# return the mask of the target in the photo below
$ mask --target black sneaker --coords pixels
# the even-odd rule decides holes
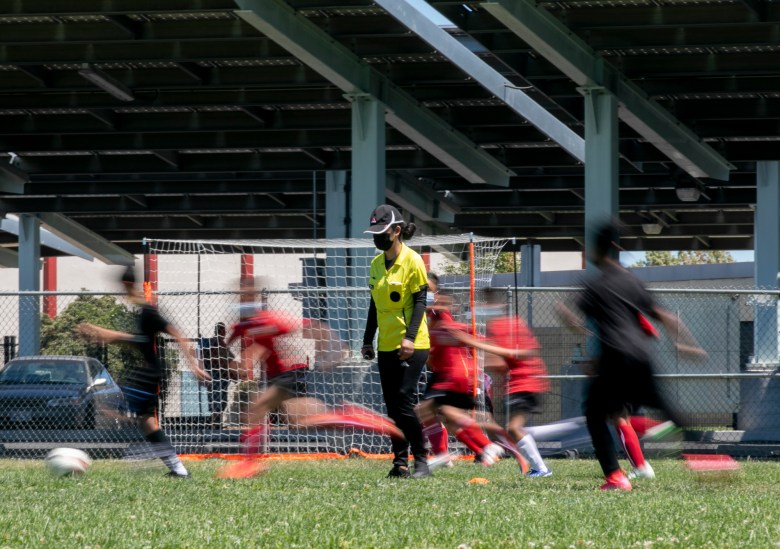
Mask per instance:
[[[387,476],[389,478],[408,478],[411,476],[408,467],[402,466],[394,466],[390,471]]]
[[[415,462],[414,474],[411,477],[417,479],[431,477],[433,476],[426,462]]]
[[[173,471],[171,471],[166,474],[167,477],[181,479],[191,479],[192,475],[188,472],[185,474],[180,474]]]

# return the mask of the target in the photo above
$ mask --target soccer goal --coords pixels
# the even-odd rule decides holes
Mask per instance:
[[[162,424],[181,452],[215,454],[239,452],[238,434],[247,426],[247,404],[265,388],[262,359],[248,353],[245,342],[235,341],[228,346],[221,334],[223,324],[228,336],[243,312],[259,299],[270,310],[303,327],[278,340],[282,359],[304,365],[306,394],[329,408],[353,404],[378,413],[385,413],[376,365],[359,355],[370,298],[367,280],[371,260],[378,253],[370,239],[332,239],[320,240],[208,241],[145,240],[146,252],[153,259],[146,283],[148,297],[156,301],[161,311],[192,340],[214,381],[207,384],[199,383],[181,361],[176,345],[161,345],[168,368],[167,382],[162,393]],[[428,269],[440,276],[440,289],[452,296],[454,316],[480,333],[483,328],[479,311],[485,296],[478,290],[489,286],[505,240],[465,235],[415,237],[406,244],[422,255]],[[286,409],[270,415],[266,451],[280,453],[383,453],[389,450],[389,438],[352,428],[326,429],[300,426]],[[254,295],[240,291],[245,282],[252,281]],[[484,395],[480,390],[476,400],[484,407]],[[481,372],[476,386],[484,387]]]

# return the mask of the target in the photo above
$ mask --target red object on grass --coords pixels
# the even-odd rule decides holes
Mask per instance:
[[[731,456],[718,454],[682,454],[683,459],[685,459],[690,470],[695,472],[724,471],[735,470],[740,468],[740,464]]]

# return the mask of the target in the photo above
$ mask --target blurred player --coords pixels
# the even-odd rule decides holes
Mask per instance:
[[[586,282],[584,289],[577,302],[578,308],[594,323],[599,342],[599,355],[595,362],[595,375],[589,389],[585,407],[587,424],[606,482],[601,486],[602,490],[632,490],[631,483],[619,467],[613,441],[606,422],[625,416],[626,412],[645,405],[662,410],[679,426],[680,421],[662,398],[654,380],[647,326],[645,315],[660,321],[681,354],[700,358],[706,355],[675,315],[657,306],[641,282],[612,257],[618,250],[619,232],[615,223],[607,223],[599,227],[595,236],[591,259],[600,272],[599,276]],[[559,311],[566,323],[582,333],[586,332],[582,323],[565,305],[559,303]],[[662,424],[652,430],[661,430],[672,424]]]
[[[136,287],[133,267],[128,267],[121,279],[130,302],[140,308],[138,334],[133,334],[111,330],[86,323],[76,326],[76,333],[89,339],[104,343],[119,343],[135,347],[142,354],[144,361],[140,366],[128,365],[125,382],[121,389],[127,401],[129,410],[137,414],[139,426],[148,442],[152,445],[152,454],[161,458],[170,471],[169,476],[189,479],[190,475],[176,454],[173,447],[159,426],[155,413],[157,408],[159,387],[164,374],[164,365],[157,352],[156,339],[159,333],[167,333],[173,337],[182,351],[186,364],[199,380],[210,381],[210,375],[200,367],[194,351],[184,338],[180,331],[161,315],[156,307],[146,301],[142,292]]]
[[[249,426],[241,435],[242,454],[257,454],[264,450],[264,445],[267,435],[264,421],[267,414],[274,410],[281,409],[288,415],[290,426],[297,427],[319,426],[324,427],[350,426],[388,435],[394,438],[404,438],[391,421],[366,409],[353,405],[345,405],[341,414],[331,410],[323,401],[306,395],[305,373],[306,363],[284,360],[280,357],[279,338],[305,328],[311,337],[320,336],[330,338],[331,334],[323,322],[312,320],[296,321],[277,312],[268,310],[262,299],[253,306],[243,303],[242,315],[246,317],[233,327],[228,344],[240,337],[248,342],[247,352],[250,364],[259,359],[264,365],[268,388],[249,405],[247,422]],[[249,459],[229,466],[218,474],[223,477],[246,477],[263,470],[256,460]],[[334,356],[332,344],[328,344],[329,356]]]
[[[475,365],[467,347],[452,335],[454,331],[466,331],[466,326],[455,322],[449,309],[450,297],[438,294],[427,309],[431,347],[427,365],[434,374],[421,401],[415,409],[423,426],[423,432],[431,441],[436,455],[427,462],[431,470],[452,463],[446,448],[446,429],[442,428],[438,415],[442,417],[445,423],[460,441],[476,454],[481,456],[482,465],[489,466],[496,462],[503,453],[501,447],[491,442],[476,422],[467,412],[475,408]],[[429,273],[429,290],[432,280],[437,291],[438,277]],[[444,451],[433,442],[444,438]]]
[[[533,436],[525,428],[529,414],[540,412],[542,395],[548,388],[548,383],[542,376],[546,376],[546,368],[539,354],[540,345],[523,320],[514,316],[504,316],[491,319],[487,325],[487,334],[485,340],[463,334],[458,336],[463,342],[502,358],[501,363],[486,366],[507,375],[505,401],[510,415],[505,431],[494,423],[484,426],[487,432],[500,436],[507,432],[514,447],[532,468],[525,475],[530,478],[535,478],[551,476],[552,472],[542,459]]]

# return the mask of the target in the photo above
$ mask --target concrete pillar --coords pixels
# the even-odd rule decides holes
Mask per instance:
[[[585,106],[585,245],[587,262],[586,269],[593,270],[587,255],[593,247],[593,231],[598,225],[611,218],[618,216],[619,209],[618,148],[618,128],[617,101],[615,97],[602,87],[581,88],[584,98]]]
[[[777,290],[780,271],[780,225],[778,221],[780,214],[780,162],[757,162],[757,192],[754,229],[755,255],[755,286],[762,289]],[[778,363],[778,317],[777,300],[773,298],[756,305],[754,327],[754,363]]]
[[[19,291],[40,291],[40,266],[41,262],[40,249],[40,224],[37,218],[31,214],[20,214],[19,219]],[[25,356],[36,355],[40,353],[40,296],[21,296],[19,302],[19,356]]]
[[[372,210],[385,201],[386,169],[385,108],[382,103],[368,95],[358,94],[352,96],[352,133],[351,184],[349,185],[348,228],[347,237],[364,238],[363,230],[368,226],[368,219]]]
[[[740,382],[740,409],[737,422],[738,428],[750,432],[745,436],[763,440],[780,440],[780,379],[768,375],[776,370],[780,361],[778,357],[778,300],[774,295],[756,303],[754,322],[754,358],[745,368],[745,372],[766,374],[767,377],[746,378]],[[780,273],[780,207],[780,161],[757,162],[757,191],[754,230],[755,252],[755,284],[759,289],[778,290],[778,277]]]
[[[349,230],[346,236],[356,238],[365,238],[364,230],[368,225],[370,214],[376,206],[385,202],[386,170],[385,106],[375,98],[364,94],[352,95],[352,140],[351,177],[348,189],[348,210]],[[348,341],[361,342],[369,303],[368,276],[370,262],[378,250],[370,248],[347,249],[346,262],[347,285],[355,287],[355,291],[347,292],[346,301]]]

